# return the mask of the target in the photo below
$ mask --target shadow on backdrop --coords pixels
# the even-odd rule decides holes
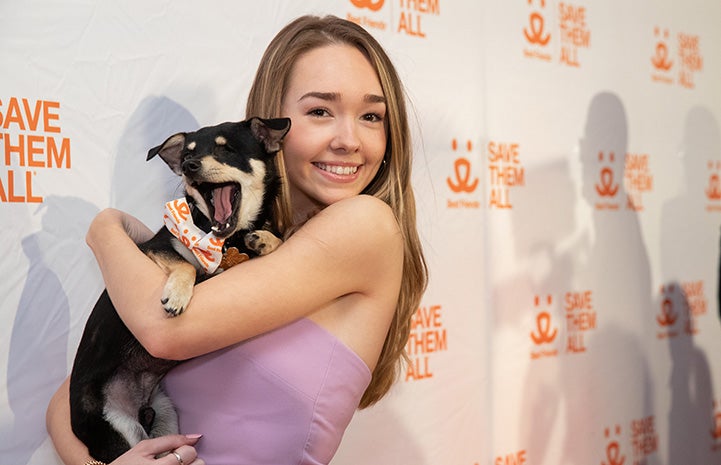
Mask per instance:
[[[669,384],[671,403],[668,420],[670,426],[667,441],[669,464],[707,465],[721,464],[721,457],[716,449],[721,445],[721,432],[717,427],[714,416],[713,382],[707,354],[696,342],[696,335],[710,331],[718,332],[717,310],[712,310],[717,301],[719,253],[719,223],[717,213],[707,209],[721,206],[718,177],[721,172],[721,136],[718,123],[712,113],[705,107],[693,107],[686,117],[680,151],[682,185],[679,195],[666,202],[662,208],[661,247],[660,252],[664,284],[661,293],[658,312],[666,335],[671,364]]]
[[[24,465],[46,438],[45,413],[50,398],[67,374],[68,339],[71,323],[70,294],[83,284],[78,272],[88,263],[89,255],[84,242],[85,232],[97,209],[93,204],[74,197],[48,196],[36,210],[36,214],[42,214],[42,230],[22,238],[22,249],[30,265],[16,312],[11,336],[7,369],[8,404],[15,417],[9,435],[0,439],[0,449],[5,464]]]
[[[604,92],[594,96],[589,106],[585,130],[579,145],[581,172],[580,194],[590,210],[591,224],[575,225],[576,221],[571,214],[576,204],[553,192],[569,182],[563,168],[558,168],[553,176],[541,171],[531,174],[547,177],[546,190],[553,182],[549,200],[556,200],[558,210],[547,212],[546,191],[528,192],[530,207],[514,212],[515,245],[519,254],[536,254],[543,249],[540,272],[536,272],[534,292],[553,295],[558,301],[555,305],[558,356],[532,360],[526,378],[523,412],[532,419],[522,426],[521,436],[535,462],[550,465],[586,465],[590,463],[629,463],[660,464],[657,451],[641,454],[630,447],[632,422],[654,415],[654,388],[645,354],[645,328],[653,307],[652,302],[650,265],[636,212],[628,207],[628,199],[623,183],[628,130],[623,104],[616,95]],[[568,293],[590,292],[595,321],[581,330],[568,317],[564,296]],[[529,226],[544,218],[566,225],[543,235],[543,227],[534,229]],[[550,450],[554,433],[560,435],[560,450]]]
[[[146,161],[148,150],[161,144],[170,136],[176,133],[196,130],[200,126],[189,110],[178,103],[166,97],[151,96],[144,99],[130,117],[119,140],[113,169],[110,205],[137,217],[152,229],[156,229],[162,225],[164,203],[183,194],[179,179],[159,157]]]

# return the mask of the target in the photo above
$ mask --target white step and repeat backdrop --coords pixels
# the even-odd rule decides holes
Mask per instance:
[[[49,397],[68,372],[87,315],[103,285],[83,236],[98,209],[113,206],[128,210],[153,227],[160,227],[163,202],[177,193],[177,183],[161,163],[145,163],[145,152],[172,133],[242,117],[247,91],[265,45],[285,23],[303,13],[334,14],[360,23],[379,39],[397,64],[412,103],[416,151],[414,181],[418,199],[420,230],[432,274],[430,286],[418,310],[408,348],[413,361],[387,399],[355,416],[333,464],[502,465],[704,465],[721,463],[721,336],[717,304],[721,187],[721,3],[702,0],[610,0],[481,0],[132,1],[6,0],[0,3],[0,382],[0,464],[58,464],[44,430],[44,412]]]

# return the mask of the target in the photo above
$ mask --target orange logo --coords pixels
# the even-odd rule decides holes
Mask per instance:
[[[708,187],[705,191],[707,196],[709,200],[721,200],[721,183],[718,172],[719,166],[718,162],[709,161],[707,166],[712,173],[710,174]]]
[[[385,0],[350,0],[353,5],[358,8],[366,8],[372,11],[376,11],[380,10],[383,6]]]
[[[656,317],[658,324],[663,327],[670,326],[674,325],[678,319],[678,314],[674,310],[672,301],[667,297],[662,301],[661,308],[661,314]]]
[[[714,416],[714,426],[711,430],[711,435],[714,440],[721,439],[721,413],[717,412]]]
[[[537,328],[535,333],[531,331],[530,335],[534,343],[538,345],[545,343],[550,343],[554,341],[557,334],[557,328],[553,328],[551,332],[551,317],[549,313],[544,311],[539,313],[537,316],[536,321]]]
[[[597,193],[602,197],[614,197],[617,193],[619,188],[618,184],[614,182],[614,171],[609,167],[603,167],[600,172],[600,177],[599,182],[595,186]],[[599,152],[598,158],[600,163],[604,161],[604,156],[603,152]],[[615,155],[612,151],[609,155],[610,162],[613,163],[615,159]]]
[[[660,290],[660,311],[655,317],[660,330],[657,334],[657,339],[668,339],[678,336],[678,331],[672,327],[676,324],[680,317],[678,305],[675,301],[674,297],[681,294],[680,286],[675,283],[668,283],[670,284],[661,285]]]
[[[454,162],[455,181],[451,180],[451,177],[447,178],[447,184],[452,191],[458,193],[464,192],[469,193],[474,192],[478,185],[479,179],[475,177],[474,181],[469,183],[471,167],[470,161],[465,158],[461,157]]]
[[[713,405],[714,414],[712,427],[710,431],[711,437],[713,441],[711,448],[712,452],[718,450],[721,446],[721,444],[718,443],[721,438],[721,412],[718,411],[719,407],[718,401],[714,400]]]
[[[529,26],[523,30],[525,36],[527,41],[532,44],[536,44],[542,46],[546,46],[550,39],[550,33],[544,33],[545,21],[544,17],[539,12],[532,12],[529,17]],[[540,0],[541,7],[545,9],[545,0]],[[528,4],[532,4],[534,0],[528,0]]]
[[[721,199],[721,190],[719,180],[719,176],[717,173],[713,173],[709,179],[709,185],[706,191],[707,197],[712,200],[717,200]]]
[[[446,182],[451,190],[457,194],[474,192],[478,186],[478,177],[471,179],[471,163],[467,158],[459,157],[453,164],[455,179],[446,178]],[[451,142],[451,147],[455,153],[458,148],[458,141],[454,138]],[[473,151],[473,144],[470,140],[466,142],[466,150],[469,152]]]
[[[607,461],[601,461],[602,465],[623,465],[625,461],[625,456],[621,456],[620,446],[617,440],[611,440],[608,444],[606,448],[606,455]],[[615,434],[618,436],[621,432],[621,427],[617,425],[615,427]],[[610,439],[610,429],[606,427],[605,432],[605,437]]]
[[[456,193],[462,193],[460,192],[470,193],[475,191],[479,182],[477,177],[471,181],[471,164],[469,160],[463,157],[461,157],[455,160],[454,164],[455,180],[454,180],[449,177],[447,179],[447,184],[452,191]],[[453,151],[457,150],[458,145],[456,139],[453,139],[452,144]],[[469,140],[466,145],[468,153],[472,151],[472,144]]]
[[[670,70],[674,63],[668,59],[670,54],[666,42],[669,36],[669,32],[667,29],[663,31],[663,39],[658,41],[656,45],[655,54],[652,58],[651,61],[653,65],[657,70],[664,71]],[[657,37],[661,34],[660,30],[657,26],[654,32]]]
[[[556,339],[558,334],[558,329],[552,325],[552,318],[547,308],[551,306],[553,302],[553,298],[550,294],[543,297],[536,295],[534,298],[534,305],[536,309],[536,329],[528,334],[535,346],[543,346],[531,351],[531,359],[538,359],[544,357],[554,357],[558,355],[558,349],[554,347],[548,348],[547,344],[553,343]]]
[[[470,160],[462,156],[456,159],[454,163],[454,177],[447,177],[446,182],[450,190],[456,194],[469,194],[475,192],[479,183],[479,178],[471,174],[472,166]],[[465,196],[457,196],[459,197],[447,199],[447,206],[451,209],[466,208],[477,209],[481,207],[481,201]],[[467,152],[472,152],[473,148],[472,142],[468,140],[465,145]],[[459,148],[458,140],[453,139],[451,145],[454,152]]]

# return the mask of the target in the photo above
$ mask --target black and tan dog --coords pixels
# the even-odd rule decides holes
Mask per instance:
[[[290,125],[290,119],[250,119],[245,121],[202,128],[195,132],[176,134],[148,152],[148,161],[158,154],[182,180],[185,188],[185,201],[180,208],[198,229],[207,232],[210,242],[222,250],[224,261],[214,273],[230,266],[226,259],[232,255],[258,256],[272,252],[282,242],[267,229],[272,211],[272,205],[279,189],[279,178],[273,160]],[[160,390],[160,379],[179,362],[155,358],[144,349],[122,322],[104,290],[89,317],[75,359],[70,382],[71,423],[75,435],[84,442],[95,459],[110,462],[143,439],[177,432],[177,417],[170,401]],[[189,302],[196,279],[196,269],[202,272],[204,263],[218,259],[201,252],[193,253],[188,240],[171,232],[176,227],[169,224],[166,217],[166,225],[153,238],[138,246],[169,274],[161,302],[170,316],[180,315]]]

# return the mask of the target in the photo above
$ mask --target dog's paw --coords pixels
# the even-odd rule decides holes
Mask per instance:
[[[259,255],[266,255],[276,250],[283,241],[270,232],[265,230],[255,230],[255,231],[248,233],[244,238],[246,246]]]
[[[161,302],[166,312],[171,316],[178,316],[185,310],[192,296],[193,288],[192,283],[190,286],[186,283],[182,283],[178,280],[168,279],[168,281],[165,285]]]

